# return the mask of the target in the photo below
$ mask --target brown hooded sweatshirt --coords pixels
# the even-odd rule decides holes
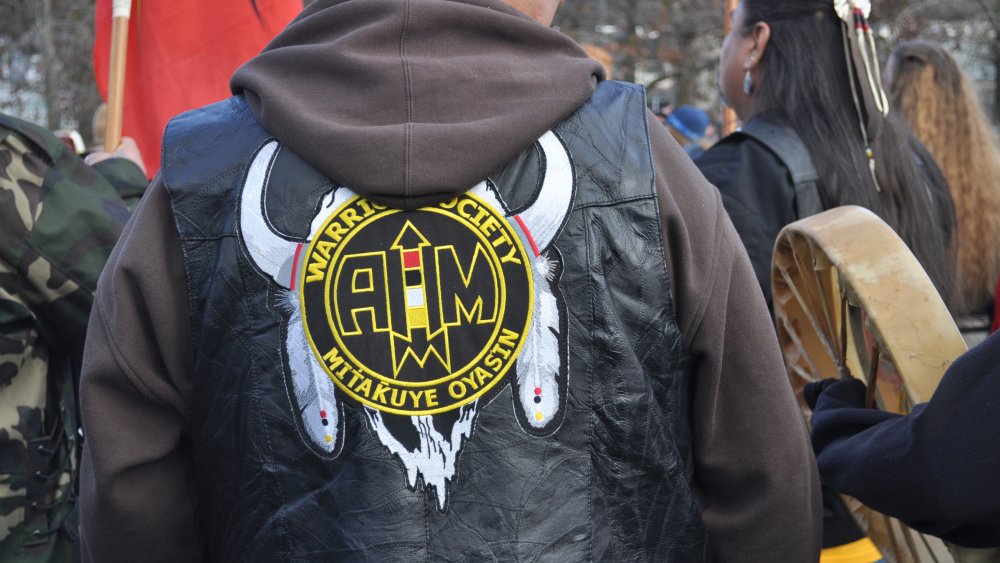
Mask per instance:
[[[587,100],[602,72],[573,41],[494,0],[321,0],[311,5],[261,54],[233,75],[233,91],[246,97],[262,126],[326,175],[373,199],[411,209],[465,190],[492,173]],[[818,559],[820,521],[818,480],[805,428],[787,381],[770,319],[746,255],[714,189],[650,113],[648,119],[669,277],[695,388],[691,406],[695,492],[715,561],[808,562]],[[101,279],[88,333],[81,396],[86,435],[81,481],[81,532],[84,561],[201,561],[202,553],[188,447],[193,361],[183,257],[168,193],[158,177],[124,233]]]

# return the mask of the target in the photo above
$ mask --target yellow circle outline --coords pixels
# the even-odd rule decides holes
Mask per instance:
[[[312,339],[309,328],[303,290],[307,270],[304,266],[299,274],[299,302],[304,333],[312,351],[326,374],[335,384],[351,398],[378,411],[408,416],[437,414],[457,409],[479,398],[503,380],[518,358],[526,340],[534,312],[534,294],[532,264],[516,230],[499,212],[481,198],[471,193],[458,195],[472,199],[490,211],[510,237],[514,247],[519,251],[526,273],[528,289],[527,296],[529,300],[524,328],[517,345],[506,362],[489,383],[464,399],[436,409],[414,410],[404,410],[373,402],[358,395],[331,373]],[[403,388],[410,387],[429,388],[446,381],[457,379],[478,363],[496,341],[501,323],[497,322],[492,335],[487,344],[474,359],[464,366],[462,371],[428,382],[401,382],[387,379],[371,370],[364,364],[356,359],[340,338],[338,333],[330,327],[332,335],[340,351],[367,375],[377,380]],[[373,221],[401,211],[397,209],[377,209],[373,215],[351,228],[348,234],[339,244],[327,267],[327,273],[337,261],[343,249],[351,239]],[[304,258],[306,264],[315,246],[330,223],[362,197],[355,196],[345,202],[325,220],[308,245]],[[493,256],[499,259],[492,247],[479,230],[461,216],[436,206],[418,209],[443,214],[462,223],[476,234]],[[327,326],[330,326],[329,295],[329,275],[324,282],[324,308],[327,315]],[[503,300],[501,311],[506,311],[506,293],[499,292]],[[501,280],[505,278],[501,267],[498,271]]]

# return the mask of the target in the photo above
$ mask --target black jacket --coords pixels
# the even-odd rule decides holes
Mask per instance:
[[[771,300],[771,259],[773,246],[779,233],[784,226],[798,219],[795,202],[795,188],[789,168],[779,156],[756,138],[737,132],[723,139],[696,159],[695,163],[708,180],[719,189],[724,206],[748,252],[755,274],[769,304]],[[768,121],[772,119],[761,115],[754,120]]]
[[[168,130],[165,172],[155,181],[100,284],[81,391],[88,436],[81,468],[83,560],[196,561],[251,553],[261,560],[696,560],[705,549],[715,561],[807,561],[816,559],[819,477],[753,273],[715,192],[645,108],[641,92],[609,83],[595,96],[596,66],[572,40],[492,0],[318,0],[233,79],[259,125],[236,131],[234,100],[178,119]],[[487,274],[461,246],[486,235],[508,257],[496,228],[518,215],[534,234],[522,246],[533,256],[562,252],[562,268],[532,258],[541,318],[565,306],[537,336],[547,342],[569,334],[566,361],[538,363],[568,368],[539,385],[512,385],[517,365],[482,396],[473,431],[455,419],[416,428],[409,416],[389,430],[378,410],[346,400],[350,393],[395,408],[406,398],[369,378],[344,372],[330,345],[318,359],[300,331],[288,330],[301,309],[288,298],[297,273],[323,270],[315,254],[295,241],[313,240],[321,258],[329,240],[310,237],[322,192],[342,185],[367,199],[396,207],[438,206],[462,198],[460,213],[476,207],[464,193],[489,176],[507,205],[497,222],[477,212],[470,219],[488,232],[462,238],[454,247],[465,275]],[[525,213],[543,161],[530,148],[552,128],[568,144],[579,185],[572,212],[560,237]],[[371,298],[383,271],[395,268],[391,292],[421,284],[420,267],[452,256],[434,235],[419,258],[400,258],[356,270],[356,301]],[[266,198],[268,226],[249,227],[232,198],[241,193],[245,169],[257,147],[276,156]],[[453,260],[450,292],[425,294],[428,312],[446,306],[452,323],[457,291],[465,310],[476,318],[496,302],[484,292],[481,309]],[[378,315],[379,328],[410,318],[398,310],[384,323],[383,308],[348,307],[355,325]],[[447,452],[418,458],[421,435],[449,433]],[[421,407],[450,394],[466,397],[460,384],[419,394]],[[328,391],[333,377],[345,376],[333,394],[299,393],[313,384]],[[590,99],[600,113],[566,120]],[[449,331],[449,338],[483,337],[481,329]],[[391,348],[363,358],[376,364],[393,359]],[[349,253],[352,260],[384,255],[385,248]],[[567,398],[566,406],[547,411],[546,398]],[[442,273],[428,268],[423,279],[434,288]],[[360,202],[343,210],[374,217]]]
[[[812,439],[821,475],[826,483],[881,512],[898,518],[913,528],[959,545],[971,547],[1000,547],[1000,448],[996,445],[1000,430],[1000,334],[996,334],[961,357],[948,369],[930,401],[916,406],[907,417],[863,407],[866,387],[858,380],[834,382],[818,397],[812,419],[813,425]]]
[[[212,560],[304,560],[320,557],[346,561],[427,559],[456,561],[521,560],[708,561],[709,550],[692,483],[691,422],[685,415],[693,391],[666,277],[641,89],[603,81],[590,101],[481,187],[431,208],[405,212],[350,198],[350,189],[329,181],[260,128],[241,97],[178,117],[166,128],[163,179],[171,196],[185,257],[194,345],[193,447],[202,526]],[[595,134],[609,129],[628,132],[618,139]],[[235,185],[203,178],[246,178]],[[311,215],[329,216],[319,229]],[[423,295],[419,310],[412,292]]]

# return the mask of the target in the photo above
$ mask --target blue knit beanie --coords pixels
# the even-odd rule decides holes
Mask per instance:
[[[682,105],[675,109],[666,120],[666,123],[670,125],[683,135],[693,142],[700,140],[704,135],[710,121],[708,114],[704,110],[688,105]]]

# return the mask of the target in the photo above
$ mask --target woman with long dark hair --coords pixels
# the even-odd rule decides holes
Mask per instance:
[[[770,265],[772,246],[781,227],[809,214],[843,205],[859,205],[870,209],[891,225],[914,253],[951,309],[957,307],[951,252],[954,213],[946,182],[930,154],[889,110],[878,79],[877,63],[863,33],[855,33],[853,4],[845,0],[743,0],[732,14],[732,30],[723,43],[719,79],[722,95],[744,123],[743,131],[725,138],[696,161],[700,169],[717,187],[748,251],[765,295],[770,299]],[[847,7],[850,24],[838,16]],[[812,168],[811,185],[801,177]]]
[[[707,178],[719,188],[725,206],[746,247],[765,296],[771,298],[770,276],[772,248],[779,232],[787,223],[841,205],[860,205],[878,214],[899,234],[920,261],[951,310],[958,309],[950,248],[955,216],[946,181],[929,153],[889,110],[889,102],[881,86],[877,59],[867,22],[868,0],[743,0],[731,15],[732,28],[722,47],[719,77],[721,93],[743,122],[742,130],[723,139],[695,161]],[[857,527],[837,493],[824,487],[824,559],[868,563],[880,560],[882,555]]]

